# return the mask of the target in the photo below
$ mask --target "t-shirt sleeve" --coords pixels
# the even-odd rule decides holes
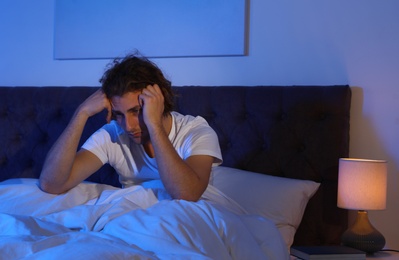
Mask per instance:
[[[82,146],[81,148],[87,150],[91,152],[99,158],[103,164],[104,164],[108,163],[107,144],[111,143],[110,142],[110,136],[107,130],[103,127],[91,135]]]
[[[213,167],[222,163],[222,157],[218,139],[216,132],[207,124],[205,120],[205,122],[194,127],[187,135],[186,140],[184,146],[184,154],[183,158],[185,159],[191,156],[196,155],[208,155],[214,157]]]

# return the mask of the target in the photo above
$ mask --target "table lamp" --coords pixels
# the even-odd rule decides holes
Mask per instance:
[[[387,161],[383,160],[353,159],[355,158],[340,158],[339,163],[338,190],[337,207],[352,210],[358,210],[357,216],[354,225],[344,232],[341,239],[343,245],[361,250],[368,254],[372,254],[382,249],[385,245],[385,239],[383,235],[373,227],[368,218],[367,210],[382,210],[386,208],[387,176]]]

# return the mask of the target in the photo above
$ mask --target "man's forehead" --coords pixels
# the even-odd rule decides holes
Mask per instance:
[[[119,110],[123,108],[123,110],[126,110],[137,107],[141,107],[140,106],[139,98],[140,92],[135,91],[137,92],[128,92],[121,96],[116,96],[112,97],[110,101],[111,101],[112,108],[116,110]]]

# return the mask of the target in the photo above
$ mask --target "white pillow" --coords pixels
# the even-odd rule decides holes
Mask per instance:
[[[273,221],[280,231],[288,247],[292,245],[295,233],[302,219],[305,208],[309,200],[317,190],[320,184],[309,180],[301,180],[278,177],[262,174],[231,168],[219,166],[213,168],[212,175],[211,184],[242,206],[249,214],[260,215]]]

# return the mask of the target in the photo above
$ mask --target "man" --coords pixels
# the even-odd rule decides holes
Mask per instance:
[[[58,194],[65,192],[74,187],[99,169],[103,164],[108,163],[119,173],[121,185],[125,187],[154,179],[160,179],[166,191],[172,198],[197,201],[208,186],[212,164],[221,164],[221,154],[216,134],[202,117],[185,116],[173,111],[173,95],[170,82],[166,79],[160,69],[147,58],[131,55],[121,60],[115,60],[111,67],[106,71],[101,79],[102,89],[97,91],[82,103],[77,109],[68,125],[47,155],[40,178],[40,188],[46,192]],[[108,123],[91,136],[77,153],[79,141],[88,118],[104,110],[108,110]]]

